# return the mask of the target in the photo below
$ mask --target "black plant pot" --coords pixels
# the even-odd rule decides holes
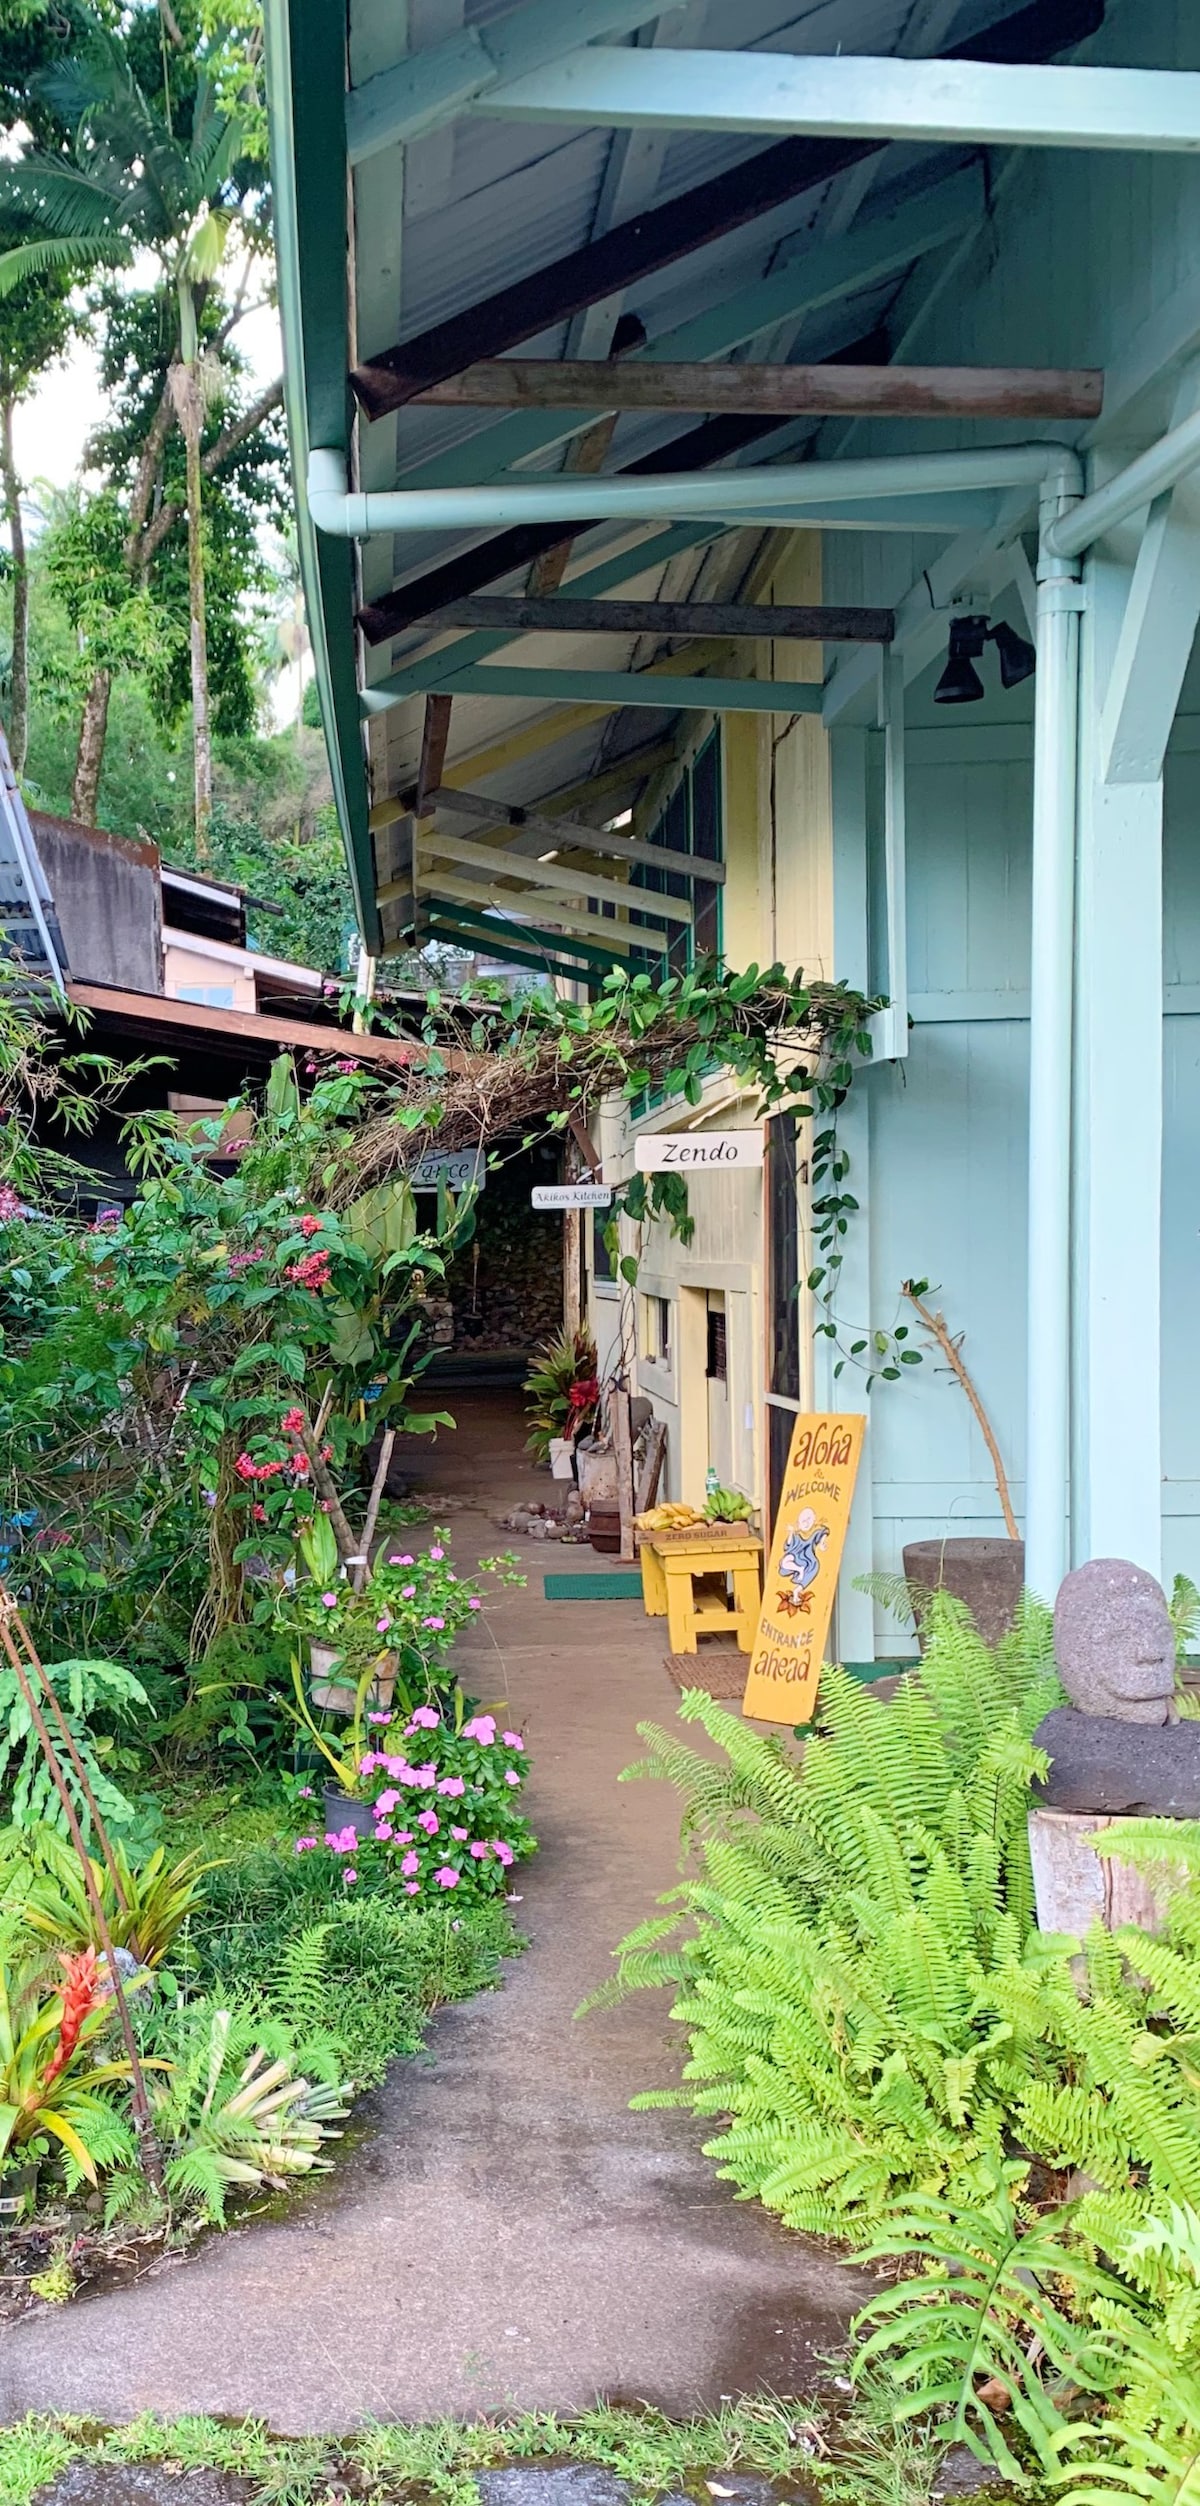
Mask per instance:
[[[324,1811],[326,1832],[339,1833],[349,1825],[360,1838],[369,1839],[374,1835],[374,1805],[346,1795],[336,1787],[327,1786],[324,1793]]]
[[[1024,1587],[1025,1542],[1006,1538],[960,1537],[907,1544],[902,1551],[904,1576],[911,1585],[931,1594],[940,1589],[965,1602],[980,1636],[990,1647],[998,1644],[1011,1628]],[[924,1648],[919,1617],[917,1642]]]

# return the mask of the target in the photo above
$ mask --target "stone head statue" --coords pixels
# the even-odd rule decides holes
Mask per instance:
[[[1054,1610],[1054,1647],[1060,1678],[1073,1704],[1083,1712],[1157,1727],[1175,1720],[1175,1640],[1162,1586],[1147,1572],[1126,1559],[1094,1559],[1067,1574],[1060,1587]]]

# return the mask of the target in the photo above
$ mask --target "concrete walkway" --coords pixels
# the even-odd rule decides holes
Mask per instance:
[[[529,1952],[508,1970],[502,1990],[438,2017],[425,2058],[395,2066],[387,2086],[358,2109],[370,2127],[344,2163],[279,2221],[240,2228],[136,2284],[29,2317],[0,2333],[0,2419],[43,2408],[109,2421],[145,2410],[262,2416],[281,2434],[349,2430],[367,2418],[408,2419],[536,2406],[569,2411],[602,2397],[647,2400],[679,2415],[742,2391],[799,2391],[865,2291],[861,2277],[735,2198],[700,2153],[701,2131],[685,2113],[629,2113],[630,2094],[678,2076],[665,1996],[651,1995],[575,2024],[576,2003],[610,1971],[610,1948],[676,1877],[677,1802],[665,1786],[616,1782],[638,1749],[637,1721],[670,1717],[675,1696],[662,1665],[663,1637],[633,1603],[546,1603],[543,1571],[608,1566],[589,1549],[518,1541],[529,1585],[498,1598],[464,1668],[465,1683],[489,1701],[506,1692],[532,1750],[530,1809],[542,1849],[518,1879]],[[456,1552],[465,1561],[508,1544],[490,1517],[549,1484],[530,1473],[514,1396],[456,1396],[459,1430],[419,1466],[434,1503],[445,1493]]]

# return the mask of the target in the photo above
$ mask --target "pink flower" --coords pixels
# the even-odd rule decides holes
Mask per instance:
[[[285,1433],[298,1435],[303,1433],[306,1423],[305,1413],[297,1405],[284,1412],[281,1423],[282,1428]]]
[[[310,1238],[320,1232],[324,1222],[322,1217],[312,1214],[305,1214],[299,1221],[300,1232],[306,1237]]]
[[[464,1827],[455,1825],[451,1827],[451,1835],[456,1841],[466,1842],[470,1831]]]
[[[367,1717],[368,1723],[374,1726],[386,1726],[392,1719],[390,1710],[371,1711]]]
[[[359,1840],[356,1829],[349,1824],[340,1831],[326,1831],[325,1842],[331,1851],[342,1854],[354,1851]]]
[[[512,1850],[505,1842],[498,1840],[493,1840],[492,1851],[503,1867],[508,1868],[513,1864],[515,1858]]]
[[[389,1822],[385,1821],[376,1825],[374,1832],[376,1841],[385,1842],[392,1840],[394,1832]]]
[[[444,1778],[438,1783],[437,1788],[439,1795],[451,1798],[460,1798],[464,1794],[465,1788],[464,1779],[460,1776],[449,1776]]]
[[[486,1713],[473,1718],[463,1725],[463,1736],[474,1739],[485,1747],[494,1744],[496,1733],[496,1724],[494,1716]]]
[[[417,1825],[423,1829],[428,1836],[433,1836],[439,1832],[439,1823],[436,1813],[430,1809],[419,1814],[416,1821]]]
[[[405,1892],[409,1894],[419,1893],[419,1881],[415,1880],[408,1880],[405,1885]]]
[[[413,1841],[412,1831],[397,1830],[393,1840],[404,1845],[410,1845]]]
[[[459,1875],[451,1866],[443,1866],[437,1870],[435,1877],[438,1885],[445,1889],[449,1889],[457,1886]]]
[[[478,1611],[482,1606],[481,1600],[477,1597],[471,1597],[468,1601],[468,1608],[473,1611]]]
[[[488,1843],[477,1841],[470,1845],[469,1850],[470,1856],[478,1861],[486,1859],[490,1851]]]
[[[415,1585],[410,1585],[402,1588],[401,1597],[405,1599],[410,1599],[415,1596],[416,1589]]]
[[[389,1558],[388,1563],[393,1566],[410,1566],[414,1564],[415,1560],[412,1554],[394,1554]]]
[[[375,1770],[380,1764],[386,1764],[386,1759],[381,1758],[377,1753],[367,1751],[361,1756],[358,1763],[358,1770],[361,1775]]]
[[[419,1872],[420,1867],[418,1854],[414,1851],[410,1851],[403,1858],[400,1866],[402,1874],[409,1877]]]
[[[356,1869],[349,1867],[343,1871],[343,1885],[352,1885],[357,1883],[358,1875]]]
[[[505,1745],[519,1752],[523,1752],[525,1744],[522,1737],[517,1733],[510,1731],[505,1731],[502,1736]]]
[[[431,1763],[412,1770],[411,1774],[413,1783],[422,1789],[431,1789],[435,1783],[437,1771],[435,1765]]]
[[[391,1619],[386,1613],[380,1616],[376,1623],[376,1632],[384,1633],[391,1627]]]
[[[428,1554],[431,1560],[440,1561],[445,1558],[445,1551],[443,1546],[439,1545],[431,1545]]]
[[[406,1736],[419,1728],[432,1730],[439,1728],[440,1718],[437,1711],[428,1706],[421,1706],[414,1710],[410,1723],[406,1727]]]
[[[422,1623],[424,1627],[434,1630],[441,1631],[445,1626],[445,1620],[443,1616],[432,1615],[424,1618]]]
[[[299,1788],[298,1798],[305,1799],[312,1799],[315,1797],[314,1790],[311,1786],[304,1786]]]
[[[393,1788],[389,1788],[378,1796],[374,1805],[376,1816],[388,1816],[398,1805],[400,1798],[399,1792]]]
[[[385,1765],[389,1773],[399,1782],[407,1783],[413,1781],[413,1771],[405,1757],[388,1755],[380,1761]]]
[[[331,1592],[326,1592],[321,1596],[322,1600],[322,1606],[328,1609],[336,1607],[338,1602],[338,1594]]]
[[[298,1854],[316,1848],[319,1839],[314,1835],[308,1835],[299,1838],[295,1841],[294,1852]]]
[[[505,1771],[505,1782],[511,1787],[519,1787],[522,1780],[519,1772],[513,1769]]]

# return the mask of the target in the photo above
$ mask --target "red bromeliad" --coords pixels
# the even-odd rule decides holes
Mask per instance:
[[[60,1961],[65,1977],[62,1993],[62,2013],[57,2046],[38,2091],[39,2098],[43,2096],[46,2088],[64,2071],[75,2053],[86,2021],[99,1998],[99,1979],[97,1971],[97,1951],[93,1945],[84,1950],[61,1955]]]

